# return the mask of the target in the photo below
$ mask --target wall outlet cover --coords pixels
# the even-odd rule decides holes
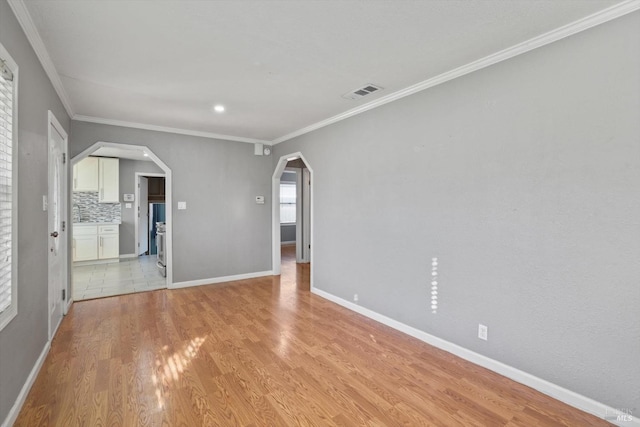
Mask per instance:
[[[480,324],[479,324],[478,329],[478,338],[479,338],[486,341],[487,339],[488,341],[488,328],[486,325]]]
[[[185,210],[187,209],[186,202],[187,201],[178,201],[177,206],[178,210]]]

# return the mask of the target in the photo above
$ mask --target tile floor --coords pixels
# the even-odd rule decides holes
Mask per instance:
[[[142,256],[135,259],[128,259],[113,263],[73,266],[73,297],[75,301],[139,292],[158,289],[166,288],[166,280],[160,273],[156,265],[156,256]]]

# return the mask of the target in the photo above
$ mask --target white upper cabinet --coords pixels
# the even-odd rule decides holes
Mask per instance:
[[[119,158],[87,157],[76,164],[73,168],[73,191],[82,192],[98,192],[98,198],[100,203],[119,203]]]
[[[99,178],[98,182],[99,192],[99,203],[119,203],[119,158],[99,158]]]
[[[93,192],[97,192],[99,188],[98,176],[99,162],[97,157],[88,157],[73,165],[73,191]]]

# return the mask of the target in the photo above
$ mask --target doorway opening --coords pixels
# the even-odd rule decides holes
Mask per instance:
[[[157,237],[158,227],[166,224],[166,178],[164,173],[155,173],[135,172],[135,178],[136,200],[134,212],[136,214],[135,221],[135,239],[136,256],[153,255],[157,255]]]
[[[98,142],[73,158],[73,243],[71,253],[71,279],[73,300],[82,300],[166,288],[172,284],[171,209],[164,209],[165,204],[171,207],[171,170],[148,147],[116,143]],[[156,223],[163,219],[163,268],[159,269],[156,251],[150,250],[155,243]],[[142,193],[138,186],[142,176],[147,187]],[[146,221],[143,227],[139,227],[139,217],[143,211]],[[148,184],[151,179],[158,180],[153,182],[150,194]],[[138,247],[146,244],[141,257]],[[96,182],[91,181],[96,174]]]
[[[166,176],[162,173],[147,173],[135,172],[135,186],[136,190],[135,199],[135,242],[136,256],[141,262],[148,258],[154,262],[160,275],[166,277],[167,266],[166,257],[166,231],[167,223],[166,200]]]
[[[310,281],[310,286],[313,287],[313,253],[312,249],[313,231],[313,194],[311,185],[313,172],[309,164],[300,152],[280,157],[272,178],[273,221],[272,236],[272,267],[274,275],[281,275],[283,265],[291,265],[294,258],[297,270],[309,269]]]

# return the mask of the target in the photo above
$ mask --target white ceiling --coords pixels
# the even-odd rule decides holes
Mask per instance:
[[[197,133],[223,135],[250,142],[256,140],[277,142],[334,120],[365,109],[368,103],[393,99],[417,89],[404,90],[413,85],[424,90],[426,81],[438,82],[452,70],[487,57],[493,62],[491,55],[517,45],[516,54],[530,49],[522,43],[581,19],[608,8],[636,2],[608,0],[584,0],[368,1],[265,1],[261,0],[201,1],[9,0],[43,63],[50,60],[48,71],[74,119],[127,124],[139,127],[175,128]],[[357,101],[344,99],[340,95],[369,83],[380,85],[385,89]],[[210,108],[219,102],[228,108],[224,114],[214,114]],[[556,39],[572,33],[560,30]]]
[[[123,148],[119,148],[108,146],[106,147],[102,147],[91,153],[91,156],[106,157],[110,157],[142,161],[154,161],[149,157],[144,155],[144,149],[130,148],[132,149]]]

